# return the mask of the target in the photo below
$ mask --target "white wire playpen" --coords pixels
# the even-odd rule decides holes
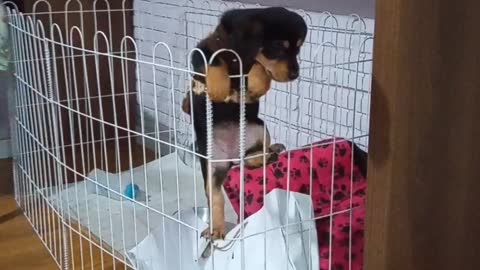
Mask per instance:
[[[207,201],[198,164],[192,121],[181,109],[181,102],[191,87],[190,53],[200,39],[207,36],[217,23],[221,12],[231,8],[247,8],[252,6],[222,1],[126,1],[49,1],[39,0],[24,13],[7,1],[14,79],[15,109],[12,118],[14,161],[15,197],[35,231],[60,268],[69,269],[362,269],[356,264],[353,222],[358,205],[352,204],[354,175],[348,173],[349,189],[347,208],[333,208],[336,184],[333,176],[336,172],[334,154],[331,177],[327,185],[331,197],[326,199],[327,211],[319,215],[313,213],[311,200],[289,192],[296,173],[289,163],[297,149],[313,149],[318,141],[337,147],[335,142],[350,141],[367,150],[373,37],[373,21],[353,15],[344,16],[297,10],[308,24],[308,34],[299,56],[301,69],[299,79],[289,83],[274,83],[266,96],[261,99],[261,118],[265,121],[274,142],[285,144],[287,150],[287,192],[267,196],[266,166],[260,169],[263,210],[246,217],[234,207],[233,196],[226,198],[226,219],[233,227],[224,240],[211,245],[200,237],[207,215]],[[334,216],[347,214],[348,219],[346,243],[337,245],[332,234],[326,237],[314,225],[322,219],[329,233],[335,230]],[[236,194],[237,205],[249,202],[248,179],[240,179],[236,187],[230,186],[227,191]],[[335,262],[340,256],[347,262],[346,267]],[[207,258],[201,256],[207,248],[213,250]],[[337,255],[336,250],[339,246],[348,252]],[[246,169],[240,166],[237,170],[244,176]],[[310,173],[307,182],[315,177]]]

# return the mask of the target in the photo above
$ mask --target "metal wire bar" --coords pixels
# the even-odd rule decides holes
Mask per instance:
[[[200,258],[200,219],[188,223],[184,209],[192,209],[195,217],[207,203],[201,184],[198,158],[206,158],[209,168],[216,163],[231,162],[239,165],[240,182],[237,190],[239,205],[238,222],[240,231],[227,237],[228,243],[223,246],[210,245],[211,252],[210,269],[220,268],[215,252],[224,252],[236,246],[240,251],[240,269],[248,269],[247,241],[263,234],[263,246],[259,251],[266,258],[270,252],[267,246],[269,232],[295,230],[312,231],[311,222],[326,221],[331,232],[335,216],[348,214],[351,226],[356,207],[353,203],[353,157],[351,165],[348,209],[334,208],[335,165],[331,167],[330,191],[328,213],[320,216],[312,213],[300,222],[287,221],[280,226],[268,227],[265,219],[263,231],[251,234],[246,233],[246,168],[245,74],[231,74],[231,78],[240,78],[240,116],[238,130],[238,158],[215,158],[212,103],[207,97],[207,155],[197,153],[192,116],[183,115],[180,105],[185,93],[192,90],[190,82],[193,75],[206,76],[192,71],[190,59],[197,43],[212,31],[224,10],[252,6],[213,0],[192,0],[184,2],[140,0],[133,3],[94,0],[91,4],[70,0],[66,2],[62,10],[53,10],[48,0],[39,0],[34,4],[32,13],[20,13],[13,3],[6,1],[13,52],[11,62],[14,68],[15,92],[13,126],[15,197],[33,228],[60,269],[116,269],[121,261],[124,269],[141,267],[130,252],[159,229],[162,241],[158,245],[164,269],[174,259],[180,268],[187,264],[185,240],[191,231],[196,239],[191,242],[195,259]],[[352,141],[364,150],[368,149],[368,127],[373,38],[373,22],[354,15],[344,16],[295,10],[306,20],[309,31],[299,56],[301,77],[290,83],[273,83],[269,92],[260,102],[260,116],[266,123],[263,134],[265,140],[269,133],[274,143],[281,143],[291,150],[309,150],[310,173],[305,180],[311,188],[315,184],[312,148],[333,143],[331,161],[335,164],[336,143]],[[292,191],[292,158],[290,150],[287,156],[286,191]],[[268,195],[268,165],[261,169],[262,199]],[[333,269],[334,240],[331,234],[327,240],[328,252],[328,269]],[[353,269],[352,246],[353,229],[349,226],[348,269]],[[209,59],[203,56],[205,66],[222,51],[234,54],[241,66],[243,60],[232,50],[220,50]],[[175,241],[178,258],[168,258],[170,244]],[[294,236],[285,233],[286,253],[290,250]],[[165,228],[174,223],[177,232],[173,238]],[[313,253],[306,251],[309,269],[313,269]],[[267,161],[267,145],[257,156]],[[292,269],[293,261],[287,256],[285,260],[286,269]],[[307,248],[318,241],[308,234]],[[264,259],[262,269],[270,269],[271,261]],[[135,197],[143,191],[146,200]],[[125,192],[129,188],[135,188],[133,194]],[[334,142],[321,142],[332,137]],[[310,187],[306,193],[314,197]],[[213,212],[209,212],[209,220],[213,220]]]

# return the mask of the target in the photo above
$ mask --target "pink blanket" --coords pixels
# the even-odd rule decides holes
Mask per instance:
[[[313,148],[300,149],[282,153],[277,161],[268,165],[266,169],[266,176],[264,181],[263,168],[249,170],[245,168],[245,175],[244,214],[245,218],[260,210],[263,205],[264,182],[267,193],[274,189],[278,188],[307,194],[311,194],[316,222],[321,270],[361,270],[363,266],[363,253],[364,231],[366,180],[362,175],[356,165],[352,166],[352,143],[337,137],[334,144],[332,139],[315,143]],[[230,170],[224,185],[225,190],[238,215],[240,208],[239,191],[239,167],[234,167]],[[330,209],[333,205],[333,213]]]

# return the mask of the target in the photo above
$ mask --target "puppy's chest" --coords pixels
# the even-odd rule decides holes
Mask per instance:
[[[219,124],[214,126],[213,131],[213,159],[230,159],[237,158],[240,156],[239,141],[240,136],[239,131],[240,131],[238,123],[230,122],[232,123],[225,123]],[[246,129],[245,146],[245,151],[260,141],[263,141],[264,130],[263,126],[255,123],[247,123]]]

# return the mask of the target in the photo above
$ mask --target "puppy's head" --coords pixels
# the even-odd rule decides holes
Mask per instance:
[[[256,57],[257,61],[264,66],[274,80],[284,82],[295,80],[299,74],[299,70],[298,55],[305,39],[307,31],[307,27],[305,22],[301,16],[296,13],[287,10],[283,8],[272,8],[264,10],[263,19],[265,32],[264,32],[263,45]]]
[[[299,74],[299,70],[298,55],[305,39],[307,32],[307,26],[303,18],[296,13],[280,7],[271,7],[273,8],[233,10],[226,12],[222,19],[222,24],[227,32],[232,34],[233,38],[233,42],[237,43],[241,53],[248,58],[251,58],[263,66],[275,81],[284,82],[295,80]]]

